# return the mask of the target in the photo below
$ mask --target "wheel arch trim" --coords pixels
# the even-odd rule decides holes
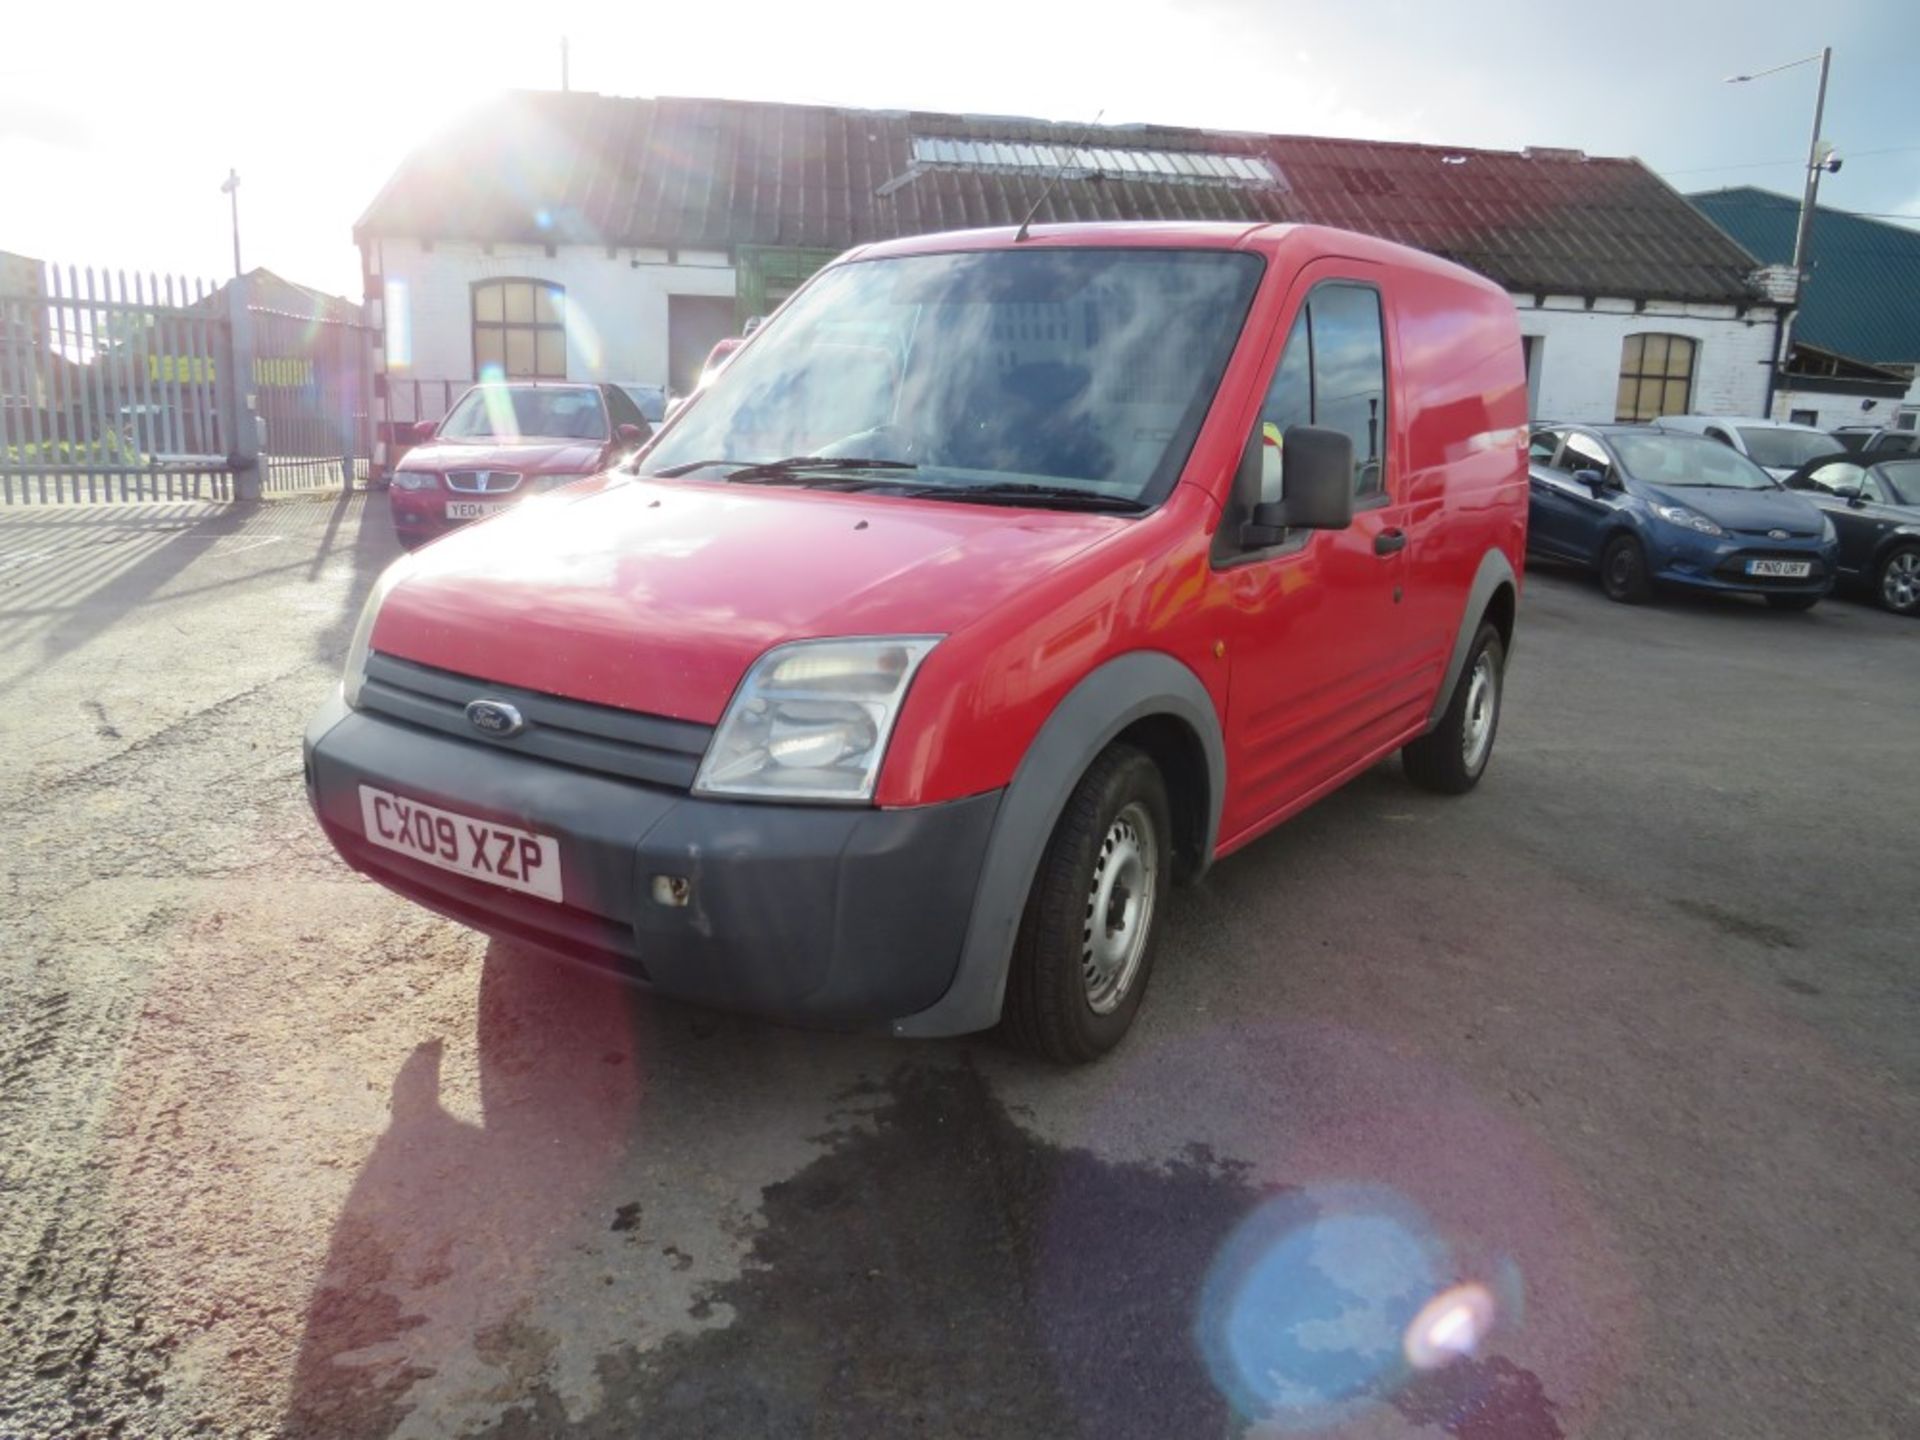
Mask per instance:
[[[1520,587],[1511,562],[1503,551],[1491,547],[1483,556],[1467,593],[1447,666],[1429,714],[1426,727],[1429,732],[1440,724],[1463,669],[1482,617],[1503,587],[1511,591],[1517,629]],[[1510,638],[1505,645],[1507,659],[1511,658],[1513,642]]]
[[[967,1033],[991,1027],[999,1019],[1014,942],[1041,857],[1070,795],[1093,760],[1124,731],[1140,720],[1165,715],[1181,720],[1199,739],[1207,767],[1204,840],[1195,871],[1203,870],[1216,847],[1226,777],[1225,750],[1220,718],[1209,693],[1192,669],[1165,652],[1135,651],[1109,660],[1081,679],[1058,703],[1032,741],[1006,790],[994,822],[958,966],[948,992],[931,1007],[893,1022],[893,1034],[904,1036],[935,1036]]]

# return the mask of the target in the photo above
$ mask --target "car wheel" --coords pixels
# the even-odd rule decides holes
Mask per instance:
[[[1603,550],[1600,560],[1600,579],[1602,588],[1607,597],[1620,603],[1639,604],[1651,599],[1652,585],[1644,549],[1635,536],[1622,534],[1611,540]]]
[[[1794,594],[1769,594],[1764,597],[1767,604],[1773,609],[1785,611],[1806,611],[1812,609],[1820,600],[1820,595]]]
[[[1495,626],[1483,623],[1476,636],[1447,707],[1437,727],[1402,748],[1402,760],[1408,778],[1421,787],[1444,794],[1461,794],[1473,789],[1488,766],[1496,734],[1504,685],[1504,645]]]
[[[1875,594],[1880,604],[1894,613],[1911,616],[1920,613],[1920,547],[1904,545],[1894,549],[1883,559],[1876,575]]]
[[[1032,885],[1015,944],[1001,1026],[1014,1045],[1063,1065],[1089,1062],[1113,1048],[1131,1027],[1148,983],[1160,913],[1171,884],[1170,811],[1163,778],[1151,759],[1131,746],[1116,744],[1100,754],[1073,791],[1046,847]]]

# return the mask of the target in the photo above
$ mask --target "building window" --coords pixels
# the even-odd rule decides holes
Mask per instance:
[[[1818,426],[1818,412],[1810,409],[1794,409],[1790,411],[1789,419],[1791,423],[1801,425]]]
[[[1662,415],[1679,415],[1688,412],[1697,345],[1694,340],[1681,336],[1661,334],[1630,335],[1624,339],[1615,418],[1619,421],[1648,421]]]
[[[504,279],[479,282],[472,287],[474,371],[476,378],[566,379],[566,350],[563,288],[545,281],[526,279]]]

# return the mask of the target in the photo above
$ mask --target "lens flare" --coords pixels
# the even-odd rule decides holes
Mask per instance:
[[[392,278],[385,281],[383,299],[384,330],[387,362],[390,369],[404,369],[412,367],[413,359],[408,283],[404,279]]]
[[[1217,1257],[1203,1291],[1195,1335],[1216,1384],[1244,1417],[1289,1430],[1324,1429],[1393,1387],[1403,1378],[1403,1337],[1424,1303],[1442,1284],[1448,1256],[1418,1208],[1385,1187],[1311,1187],[1274,1198],[1243,1221]]]
[[[601,336],[590,315],[584,307],[576,303],[568,307],[566,315],[566,342],[568,350],[568,375],[576,377],[601,375],[605,349]]]
[[[1426,1303],[1406,1331],[1404,1350],[1408,1363],[1420,1370],[1437,1369],[1474,1352],[1492,1328],[1497,1310],[1492,1295],[1483,1284],[1467,1283],[1449,1288]]]

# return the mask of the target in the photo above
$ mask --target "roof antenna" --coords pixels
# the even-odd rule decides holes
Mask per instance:
[[[1104,113],[1103,107],[1082,129],[1079,135],[1067,148],[1066,155],[1023,218],[1014,237],[1014,242],[1019,243],[1027,240],[1030,225],[1037,213],[1065,173],[1074,153],[1090,138],[1092,130],[1097,127]]]

